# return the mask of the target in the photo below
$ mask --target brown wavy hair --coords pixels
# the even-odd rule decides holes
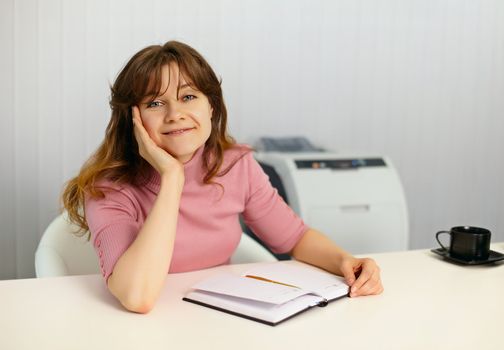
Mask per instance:
[[[95,184],[102,179],[107,179],[117,183],[130,183],[138,185],[146,178],[151,165],[140,156],[137,143],[133,133],[132,106],[137,105],[147,97],[157,96],[161,88],[162,78],[162,69],[165,65],[173,63],[177,64],[181,73],[185,77],[189,84],[206,95],[213,110],[211,122],[212,128],[209,138],[206,142],[202,157],[206,173],[203,180],[205,184],[210,184],[215,176],[220,176],[226,173],[236,161],[223,171],[219,173],[223,160],[224,151],[235,146],[235,141],[227,132],[227,113],[221,87],[221,82],[205,59],[195,50],[186,44],[175,41],[170,41],[162,45],[148,46],[134,55],[120,72],[111,88],[110,106],[112,111],[110,120],[107,127],[104,140],[92,156],[84,163],[78,175],[67,183],[62,194],[62,203],[68,214],[70,221],[82,228],[76,235],[84,235],[88,228],[83,208],[86,197],[99,198],[104,196],[103,191]]]

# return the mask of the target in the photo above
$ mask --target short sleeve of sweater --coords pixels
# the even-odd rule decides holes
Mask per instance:
[[[300,217],[289,207],[271,184],[268,177],[254,158],[251,152],[244,157],[247,163],[248,179],[248,196],[243,214],[244,223],[275,253],[285,253],[291,251],[308,228]]]
[[[139,230],[138,215],[134,200],[127,190],[114,188],[115,189],[108,189],[104,191],[105,198],[87,198],[85,202],[85,214],[94,248],[98,256],[102,274],[107,282],[111,274],[117,261],[133,242],[137,235]]]

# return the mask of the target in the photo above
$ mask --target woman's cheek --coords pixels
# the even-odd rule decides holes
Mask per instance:
[[[159,145],[159,137],[155,131],[156,129],[149,123],[145,123],[144,121],[144,127],[151,139],[155,141],[155,143]]]

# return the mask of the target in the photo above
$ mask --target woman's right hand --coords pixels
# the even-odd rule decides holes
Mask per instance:
[[[179,175],[183,185],[183,164],[163,149],[157,145],[156,145],[144,127],[142,122],[139,109],[137,106],[133,106],[132,109],[134,132],[135,137],[138,144],[140,155],[155,168],[162,178],[166,175]]]

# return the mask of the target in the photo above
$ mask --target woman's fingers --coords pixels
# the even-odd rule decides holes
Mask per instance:
[[[362,269],[359,276],[356,280],[351,287],[350,294],[351,297],[361,296],[365,295],[380,294],[383,290],[380,274],[380,270],[376,263],[371,259],[358,259]]]
[[[138,144],[140,155],[156,169],[161,175],[168,171],[184,172],[181,163],[179,162],[165,150],[158,146],[150,136],[146,129],[144,128],[138,106],[132,106],[132,118],[134,126],[134,134]]]
[[[141,119],[140,112],[137,106],[133,106],[132,109],[134,129],[135,136],[139,145],[139,147],[144,147],[146,142],[147,144],[150,140],[151,141],[150,137],[144,127]]]
[[[361,286],[351,294],[352,297],[379,294],[383,291],[383,287],[381,282],[379,270],[375,269],[368,277]]]
[[[346,281],[346,283],[350,286],[352,286],[356,279],[355,272],[354,268],[355,268],[354,260],[348,259],[344,259],[340,267],[341,272]]]

